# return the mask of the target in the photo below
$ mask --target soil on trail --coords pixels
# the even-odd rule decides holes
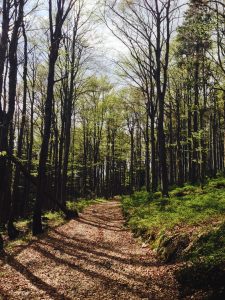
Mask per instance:
[[[161,299],[169,300],[174,299],[179,299],[177,286],[173,276],[173,266],[161,265],[157,261],[153,252],[136,241],[132,236],[131,232],[125,228],[119,202],[113,201],[92,206],[85,210],[78,220],[73,220],[62,226],[52,230],[27,246],[16,249],[13,254],[6,254],[0,261],[0,299],[16,299],[20,300],[41,299],[45,300],[52,299],[80,300],[93,299],[117,300],[146,299],[156,300]]]

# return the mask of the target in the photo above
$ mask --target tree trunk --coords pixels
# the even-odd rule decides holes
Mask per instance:
[[[199,98],[199,63],[198,59],[199,53],[199,46],[197,46],[196,55],[195,67],[194,80],[194,104],[193,123],[193,130],[194,134],[193,139],[193,148],[192,167],[192,171],[191,180],[192,184],[195,184],[197,180],[198,172],[198,155],[197,150],[199,142],[197,136],[196,136],[198,132],[198,118]]]
[[[157,189],[158,182],[157,178],[156,167],[156,152],[155,135],[155,130],[154,125],[155,127],[154,118],[155,117],[151,117],[151,129],[150,127],[151,135],[151,167],[152,185],[152,190],[154,193]]]
[[[149,193],[150,191],[150,159],[149,142],[149,116],[148,109],[147,107],[146,118],[146,122],[145,139],[145,170],[146,176],[145,174],[146,180],[146,189]]]
[[[48,155],[48,149],[51,130],[52,113],[53,95],[54,83],[55,65],[58,55],[58,45],[53,44],[49,59],[48,83],[47,90],[47,96],[45,104],[44,130],[43,140],[42,142],[39,162],[38,173],[38,179],[37,192],[34,211],[33,220],[33,234],[35,235],[39,234],[43,232],[41,218],[43,199],[42,194],[45,189],[46,175],[46,166]]]
[[[24,208],[26,200],[25,197],[25,192],[21,204],[19,200],[18,193],[19,193],[18,188],[20,177],[20,170],[18,166],[16,166],[16,168],[14,178],[13,188],[12,203],[10,215],[8,225],[8,233],[10,237],[12,239],[16,237],[16,231],[13,225],[14,220],[17,215],[22,215]],[[22,115],[22,119],[20,127],[19,135],[18,139],[17,156],[20,159],[22,156],[22,152],[24,133],[25,125],[26,121],[26,117],[27,95],[27,67],[28,63],[27,50],[27,38],[24,25],[23,23],[24,50],[24,59],[23,80],[23,85],[24,83],[23,92],[23,100]]]
[[[177,153],[178,171],[178,186],[183,186],[184,182],[184,178],[182,160],[182,156],[181,139],[181,129],[180,112],[180,96],[177,90],[176,97],[176,111],[177,129]]]

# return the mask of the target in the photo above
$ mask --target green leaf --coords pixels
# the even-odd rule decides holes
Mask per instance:
[[[5,151],[1,151],[0,153],[0,157],[5,157],[7,154],[7,152]]]

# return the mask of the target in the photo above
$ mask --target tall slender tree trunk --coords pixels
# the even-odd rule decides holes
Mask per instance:
[[[20,177],[20,170],[18,166],[16,166],[16,168],[14,178],[13,189],[12,202],[10,215],[8,225],[8,233],[10,237],[11,238],[15,238],[17,234],[13,224],[16,215],[22,215],[23,213],[24,208],[26,200],[25,198],[26,194],[24,193],[23,199],[21,199],[19,193],[18,188]],[[23,79],[23,98],[22,117],[19,134],[18,140],[17,153],[17,157],[20,159],[22,156],[23,141],[24,137],[24,132],[26,121],[27,98],[27,68],[28,64],[27,47],[27,38],[25,30],[25,26],[23,23],[22,29],[23,27],[24,47],[24,56]]]
[[[130,148],[130,193],[134,192],[133,191],[134,185],[134,130],[132,127],[130,130],[130,139],[131,143]]]
[[[48,83],[47,90],[47,96],[45,104],[44,132],[40,155],[38,171],[38,180],[36,200],[35,205],[33,219],[33,234],[35,235],[43,232],[42,227],[41,216],[43,203],[43,199],[42,195],[43,195],[45,189],[46,175],[46,166],[48,155],[48,149],[51,130],[52,113],[53,95],[54,83],[55,65],[58,55],[58,48],[56,44],[53,44],[49,59]]]
[[[193,148],[192,167],[192,171],[191,180],[192,184],[195,184],[197,180],[198,172],[198,154],[197,150],[199,142],[197,137],[198,131],[198,119],[199,99],[199,51],[199,46],[197,46],[196,53],[196,57],[194,75],[194,104],[193,123],[193,130],[194,134],[193,139]]]
[[[182,160],[182,156],[181,139],[181,128],[180,111],[180,104],[179,99],[180,101],[180,96],[177,90],[176,97],[176,111],[177,129],[177,133],[176,131],[177,139],[177,153],[178,171],[178,186],[183,186],[184,182],[184,176]]]
[[[161,27],[161,14],[158,7],[158,2],[155,0],[157,12],[156,25],[157,30],[156,37],[156,73],[155,77],[157,94],[158,106],[159,115],[158,116],[158,133],[159,155],[159,163],[161,174],[162,188],[162,192],[163,196],[167,197],[169,196],[168,191],[168,175],[167,158],[165,138],[164,127],[164,119],[165,101],[165,97],[167,86],[167,80],[168,76],[167,75],[169,55],[169,50],[170,28],[169,14],[170,4],[170,0],[169,0],[167,4],[166,15],[166,19],[167,25],[166,23],[167,33],[165,55],[165,63],[162,69],[162,63],[161,32],[162,28]],[[162,85],[162,75],[164,79],[162,87]]]
[[[16,95],[17,75],[17,50],[18,46],[19,32],[23,19],[24,0],[19,2],[17,9],[17,15],[16,15],[12,31],[9,47],[8,59],[9,63],[8,90],[8,109],[7,113],[0,108],[0,152],[6,152],[10,153],[11,149],[10,144],[8,144],[8,136],[11,137],[10,128],[12,129],[11,123],[14,116]],[[10,175],[11,167],[11,161],[7,166],[6,156],[0,157],[0,206],[3,205],[3,212],[7,215],[8,210],[11,205],[11,173]],[[2,3],[7,6],[11,4]],[[4,56],[4,51],[0,54]],[[8,216],[4,221],[6,223]],[[4,70],[4,65],[3,68],[1,72]]]
[[[145,170],[146,176],[145,174],[146,182],[146,189],[149,193],[150,191],[150,158],[149,141],[149,117],[148,108],[147,106],[146,115],[146,121],[145,138]],[[149,107],[149,104],[148,105]]]
[[[156,151],[155,134],[155,125],[154,118],[155,117],[151,116],[151,125],[150,129],[151,137],[151,172],[152,190],[154,193],[157,189],[158,182],[157,178],[156,165]]]
[[[169,145],[170,143],[169,150],[169,159],[170,163],[169,163],[170,181],[170,185],[173,185],[176,179],[175,172],[174,163],[174,159],[173,142],[173,131],[172,114],[172,107],[170,102],[169,120]]]

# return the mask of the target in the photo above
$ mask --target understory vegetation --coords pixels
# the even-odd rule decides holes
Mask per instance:
[[[182,264],[176,274],[178,281],[185,287],[184,292],[191,293],[191,289],[203,289],[208,291],[206,296],[210,299],[224,299],[225,257],[225,178],[218,178],[209,181],[203,186],[186,185],[181,188],[175,188],[170,191],[170,197],[167,199],[162,198],[160,193],[150,194],[145,191],[137,192],[130,196],[124,196],[122,199],[122,208],[128,224],[134,233],[136,237],[141,237],[146,243],[151,245],[161,260],[165,262],[178,262]]]

